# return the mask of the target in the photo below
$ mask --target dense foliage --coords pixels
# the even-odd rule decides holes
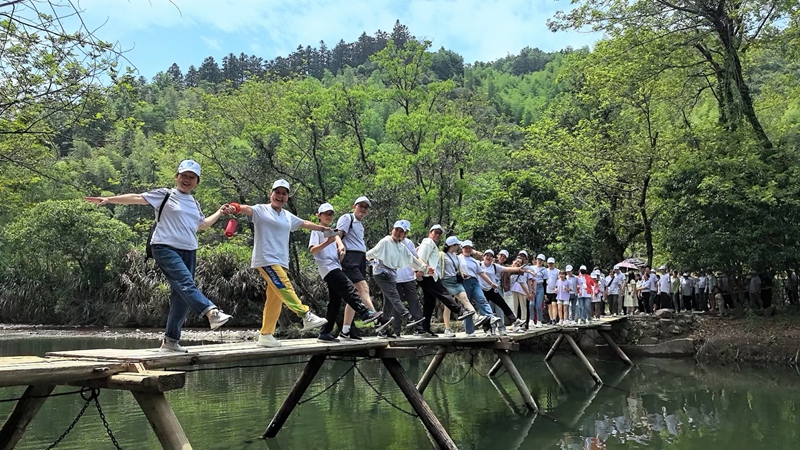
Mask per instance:
[[[85,195],[137,192],[171,184],[178,161],[192,157],[204,166],[197,197],[207,213],[229,200],[250,204],[266,202],[273,179],[286,178],[295,186],[289,209],[310,220],[318,204],[327,200],[344,213],[358,195],[368,195],[375,205],[367,221],[369,242],[376,242],[397,218],[409,218],[416,241],[433,222],[483,248],[525,249],[554,256],[561,264],[609,264],[629,255],[686,268],[712,267],[740,272],[754,267],[780,270],[797,265],[800,207],[797,157],[800,146],[800,21],[797,1],[716,2],[641,0],[580,0],[576,9],[552,19],[553,29],[592,27],[607,34],[594,48],[547,53],[531,47],[493,62],[465,64],[459,54],[415,38],[404,25],[328,49],[324,42],[271,60],[244,54],[224,57],[221,68],[211,57],[184,72],[175,64],[149,79],[118,71],[106,54],[114,48],[96,39],[89,60],[80,60],[73,44],[81,32],[56,40],[21,33],[9,8],[21,8],[25,1],[0,8],[0,41],[14,50],[0,54],[5,78],[25,81],[0,85],[0,320],[112,324],[150,324],[163,320],[167,287],[140,254],[153,211],[140,206],[117,206],[99,210],[76,200]],[[247,268],[251,234],[245,225],[225,244],[220,225],[199,235],[203,246],[197,278],[205,291],[225,308],[258,321],[262,291],[260,278]],[[291,267],[299,292],[310,303],[324,299],[307,250],[307,234],[293,235]],[[49,76],[69,87],[69,104],[59,94],[32,96],[12,89],[54,86]],[[110,70],[111,84],[99,87],[79,71]],[[54,27],[53,20],[40,17],[40,28]]]

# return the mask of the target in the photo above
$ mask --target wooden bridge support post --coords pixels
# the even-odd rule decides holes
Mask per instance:
[[[538,411],[539,409],[528,388],[514,364],[509,354],[503,350],[494,350],[502,362],[506,370],[509,374],[512,380],[522,396],[525,405],[532,411]]]
[[[146,392],[130,391],[140,406],[164,450],[191,450],[192,447],[188,440],[182,427],[164,394],[160,392]]]
[[[0,450],[9,450],[14,448],[23,435],[27,427],[36,415],[46,400],[48,395],[54,390],[55,386],[51,385],[34,385],[28,387],[5,422],[0,430]]]
[[[618,355],[625,363],[631,366],[634,366],[634,364],[627,356],[609,334],[608,332],[602,330],[598,330],[598,333],[605,339],[608,344]]]
[[[440,449],[447,450],[457,450],[457,446],[441,424],[425,401],[423,397],[397,359],[393,358],[382,358],[383,363],[396,383],[408,400],[414,410]]]
[[[494,377],[499,371],[502,366],[503,366],[502,362],[498,357],[498,359],[488,372],[487,376],[490,378]]]
[[[550,361],[560,346],[564,339],[563,334],[559,334],[559,335],[551,348],[547,354],[544,359],[544,361]]]
[[[275,437],[309,386],[324,363],[327,357],[326,355],[316,355],[311,357],[300,376],[295,383],[284,402],[269,424],[262,436],[262,439],[273,438]]]
[[[436,373],[436,372],[446,356],[448,352],[447,347],[440,347],[421,378],[415,387],[421,395],[425,390]]]
[[[583,364],[589,372],[592,377],[596,383],[603,384],[602,380],[586,357],[572,337],[568,334],[561,334],[567,341],[570,345],[578,358]]]

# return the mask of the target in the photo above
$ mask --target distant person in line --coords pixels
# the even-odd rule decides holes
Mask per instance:
[[[469,240],[462,241],[462,252],[458,257],[464,278],[462,284],[470,301],[475,301],[483,316],[489,319],[483,323],[484,332],[488,335],[493,334],[501,318],[495,315],[485,296],[479,279],[483,280],[489,286],[494,290],[499,286],[486,274],[482,263],[473,257],[473,243]]]
[[[634,273],[632,271],[628,273],[627,281],[624,286],[623,306],[625,307],[625,315],[634,315],[636,312],[638,304],[637,281]]]
[[[682,308],[680,279],[679,275],[677,270],[673,270],[671,273],[670,279],[673,298],[672,298],[674,309],[675,307],[676,312],[680,313]]]
[[[480,285],[487,300],[493,303],[493,309],[498,317],[502,320],[497,324],[497,334],[506,336],[504,319],[508,319],[512,326],[517,325],[521,325],[522,321],[517,319],[510,306],[506,301],[503,294],[503,282],[501,278],[502,274],[507,273],[522,273],[523,269],[519,267],[504,266],[495,262],[494,251],[488,248],[483,254],[483,262],[482,267],[485,272],[497,287],[494,287],[483,278],[479,278]]]
[[[326,324],[327,320],[317,316],[305,305],[299,299],[287,274],[289,263],[289,241],[290,233],[301,228],[323,232],[332,232],[330,227],[320,225],[301,219],[283,208],[289,198],[290,185],[286,180],[280,179],[273,183],[270,195],[270,204],[243,205],[236,211],[251,217],[254,225],[254,244],[251,261],[251,268],[257,269],[266,282],[266,299],[263,311],[262,326],[257,344],[261,347],[280,347],[282,343],[273,336],[281,310],[282,303],[303,319],[303,331],[319,328]]]
[[[594,278],[588,274],[587,266],[583,265],[579,267],[578,284],[578,303],[576,323],[588,324],[591,313],[592,303],[597,288],[597,284]]]
[[[319,333],[318,342],[336,342],[340,341],[331,334],[343,300],[352,307],[357,315],[362,318],[363,323],[367,324],[380,319],[383,313],[370,310],[364,305],[351,281],[343,274],[339,260],[344,256],[345,250],[340,238],[335,232],[327,233],[313,230],[309,240],[309,249],[317,264],[320,276],[326,282],[329,293],[329,301],[326,314],[327,323],[322,326]],[[334,207],[327,202],[318,207],[317,216],[322,226],[327,228],[331,225],[334,214]],[[388,319],[384,324],[388,327]]]
[[[591,301],[591,310],[589,313],[591,321],[601,320],[600,319],[604,311],[604,305],[602,300],[604,289],[602,285],[603,275],[599,270],[594,272],[592,277],[595,281],[595,285]]]
[[[566,265],[565,269],[566,275],[566,279],[569,290],[569,295],[567,317],[567,324],[571,325],[577,323],[577,313],[578,307],[577,303],[578,299],[578,280],[573,271],[573,265]]]
[[[568,311],[570,296],[570,283],[567,279],[566,275],[566,271],[559,271],[559,276],[554,284],[557,306],[559,310],[558,314],[562,319],[562,324],[569,324]],[[550,285],[548,280],[548,282],[548,288]]]
[[[354,202],[352,207],[353,212],[341,215],[337,222],[336,228],[345,248],[345,255],[341,262],[342,270],[354,285],[363,303],[370,309],[375,310],[373,303],[370,296],[369,287],[366,281],[366,255],[365,230],[362,222],[372,206],[371,201],[365,196],[360,196]],[[349,305],[345,307],[343,326],[339,337],[346,340],[361,340],[355,328],[352,324],[356,313]]]
[[[425,333],[424,337],[437,338],[436,334],[431,331],[430,323],[437,299],[441,302],[445,307],[457,316],[457,320],[464,320],[466,329],[467,323],[471,324],[471,317],[476,312],[466,309],[462,309],[444,287],[440,278],[443,274],[442,259],[437,244],[444,232],[443,226],[436,224],[429,229],[429,235],[421,243],[418,249],[419,258],[430,267],[437,267],[433,274],[417,272],[418,282],[423,292],[423,313],[424,319],[422,325]]]
[[[166,352],[188,352],[187,348],[179,345],[183,323],[190,309],[199,315],[208,318],[211,329],[215,330],[229,321],[232,316],[224,313],[216,306],[197,288],[194,278],[196,265],[197,231],[209,228],[224,214],[230,213],[233,209],[227,205],[223,205],[211,216],[205,217],[191,192],[199,185],[201,170],[200,164],[192,160],[184,160],[179,164],[175,177],[175,189],[161,188],[141,194],[126,194],[108,197],[84,197],[87,201],[101,205],[111,204],[134,205],[151,205],[157,213],[155,230],[152,236],[151,247],[154,260],[170,284],[170,309],[168,314],[165,335],[160,350]]]
[[[546,273],[547,269],[544,265],[545,261],[545,254],[539,254],[536,258],[534,265],[529,268],[533,271],[529,280],[534,302],[529,304],[529,328],[534,327],[541,327],[544,323],[543,311],[544,299],[544,283],[547,277]],[[553,316],[549,318],[551,324],[555,324]]]
[[[398,338],[401,331],[402,319],[406,320],[406,326],[411,328],[423,322],[424,318],[420,315],[414,316],[405,306],[402,302],[396,284],[397,270],[409,266],[418,271],[432,275],[436,269],[427,265],[413,254],[403,242],[405,238],[405,230],[403,221],[396,221],[393,226],[391,234],[383,238],[372,248],[366,252],[367,261],[376,261],[373,270],[373,279],[379,287],[383,295],[384,301],[383,310],[384,316],[395,318],[391,333],[384,331],[378,333],[378,338]]]
[[[546,276],[545,281],[545,291],[546,301],[548,304],[549,317],[552,324],[556,324],[559,320],[563,322],[567,320],[566,316],[559,313],[566,308],[561,308],[557,300],[557,285],[559,278],[560,270],[555,267],[555,259],[551,257],[547,259],[547,267],[545,271]]]
[[[748,290],[750,299],[750,308],[759,308],[762,306],[761,295],[761,279],[755,271],[751,271],[749,275],[750,278],[748,286]]]
[[[510,280],[510,289],[513,294],[513,300],[514,302],[512,310],[516,315],[517,311],[520,315],[517,317],[522,321],[522,325],[514,325],[513,332],[517,333],[528,329],[530,322],[528,318],[528,302],[533,298],[529,288],[528,280],[531,275],[528,272],[511,275]],[[512,266],[517,267],[524,267],[524,260],[522,253],[513,261]]]
[[[688,312],[692,311],[693,307],[694,279],[687,273],[685,271],[679,280],[680,286],[680,290],[683,303],[683,309]]]
[[[705,271],[701,269],[698,274],[698,277],[696,281],[696,290],[697,296],[698,310],[703,311],[708,311],[708,277],[705,272]]]
[[[667,270],[666,266],[662,266],[658,268],[661,273],[659,277],[659,285],[660,309],[672,309],[672,285],[669,274]]]
[[[788,299],[790,304],[795,305],[798,303],[798,277],[794,269],[790,269],[787,274],[787,287]]]

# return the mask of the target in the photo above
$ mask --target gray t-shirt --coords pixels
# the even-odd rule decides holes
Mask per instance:
[[[196,234],[200,226],[204,223],[205,217],[200,209],[199,205],[191,194],[186,194],[177,189],[160,188],[142,194],[143,198],[154,208],[156,216],[164,197],[171,191],[170,197],[164,207],[159,221],[152,238],[151,243],[165,245],[181,250],[195,250],[199,247]]]
[[[366,253],[366,246],[364,238],[364,228],[362,222],[356,218],[353,214],[348,213],[343,215],[338,219],[336,227],[339,230],[345,233],[342,239],[344,245],[347,251],[358,251]]]

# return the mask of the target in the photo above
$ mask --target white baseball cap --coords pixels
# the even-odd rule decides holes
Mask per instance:
[[[366,203],[370,208],[372,205],[369,199],[365,196],[361,196],[357,198],[353,204],[354,205],[356,205],[360,203]]]
[[[660,266],[657,270],[662,270],[662,271],[667,269],[668,268],[664,265]]]
[[[318,213],[322,213],[327,212],[329,211],[334,212],[334,207],[329,203],[324,203],[318,207]]]
[[[538,256],[537,254],[537,259],[544,261],[546,259],[544,254],[539,254]]]
[[[550,264],[548,263],[553,263],[554,265],[555,261],[555,258],[551,257],[547,259],[547,263]]]
[[[401,221],[403,224],[403,229],[407,232],[411,230],[411,226],[410,221],[406,220],[401,220]]]
[[[473,244],[471,240],[466,240],[461,243],[462,247],[473,247]]]
[[[579,269],[580,270],[586,270],[587,268],[585,265],[581,265]]]
[[[567,265],[565,268],[566,273],[567,272],[571,272],[573,271],[573,267],[571,265]]]
[[[484,251],[484,255],[489,254],[493,255],[494,256],[495,254],[493,250],[492,249],[488,249]]]
[[[405,231],[405,225],[403,220],[399,220],[394,223],[393,228],[399,228]]]
[[[445,244],[448,246],[450,246],[458,244],[460,245],[461,243],[458,238],[457,236],[450,236],[445,240]]]
[[[277,180],[273,183],[272,188],[273,191],[278,188],[281,187],[285,188],[287,191],[291,192],[290,188],[290,184],[285,180],[284,179],[281,179]]]
[[[429,230],[429,232],[431,232],[435,230],[440,230],[444,233],[445,230],[444,229],[441,225],[437,224],[434,224]]]
[[[199,178],[201,174],[201,169],[200,164],[193,160],[184,160],[178,165],[177,173],[191,172],[195,173]]]
[[[529,255],[526,250],[521,250],[518,254],[519,255],[525,255],[526,259]]]
[[[498,253],[498,257],[500,255],[504,255],[507,259],[509,256],[509,252],[507,250],[503,249]]]

